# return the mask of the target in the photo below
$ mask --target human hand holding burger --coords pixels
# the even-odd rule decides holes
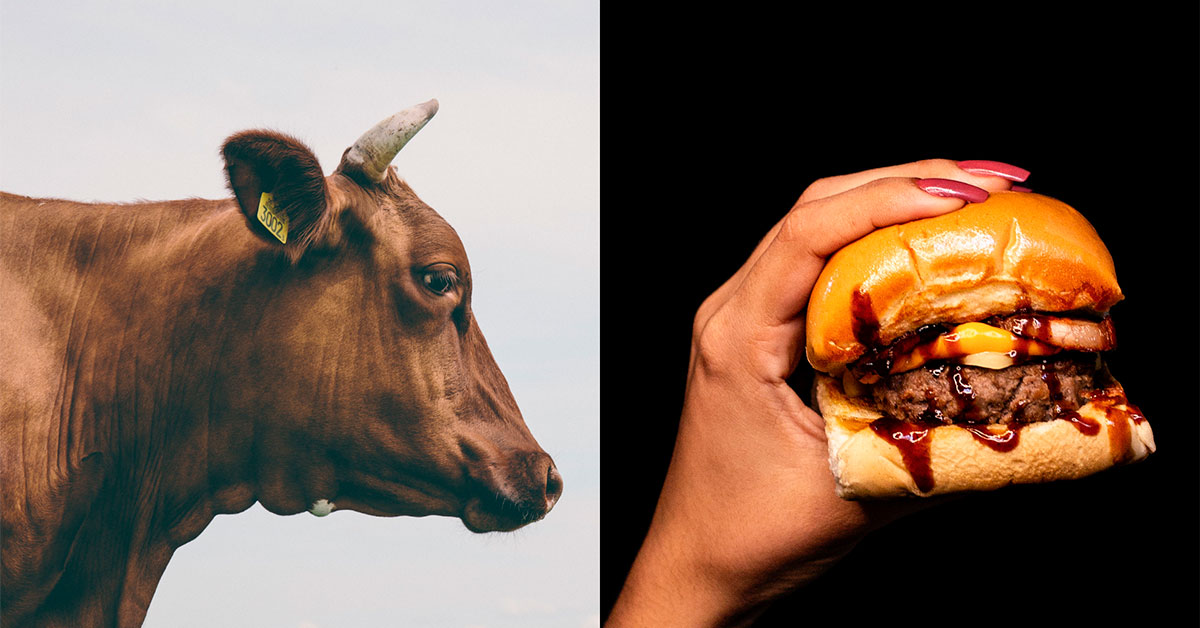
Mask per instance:
[[[815,578],[844,555],[872,529],[929,504],[931,500],[853,501],[839,497],[848,493],[831,472],[831,452],[825,422],[786,382],[806,356],[809,297],[832,254],[883,227],[944,215],[1009,190],[1029,174],[1003,163],[930,160],[820,180],[807,189],[789,213],[768,233],[741,268],[702,304],[695,318],[688,383],[675,450],[651,526],[608,621],[608,626],[734,625],[748,623],[775,598]],[[843,377],[846,372],[868,373],[861,358],[876,356],[887,340],[907,334],[870,322],[856,327],[859,336],[879,335],[879,342],[838,355],[842,362],[813,362]],[[853,389],[838,399],[844,406],[864,412],[865,399]],[[830,377],[823,390],[844,392],[841,379]],[[1093,327],[1076,326],[1075,336],[1089,336]],[[1135,413],[1114,399],[1106,407]],[[1052,319],[1039,318],[1024,325],[1031,329]],[[991,321],[1012,327],[1019,323],[1006,319]],[[963,413],[946,408],[941,419]],[[1055,320],[1058,338],[1065,323]],[[919,349],[914,360],[934,350]],[[850,417],[846,420],[870,421],[868,417]],[[866,277],[852,279],[857,288]],[[922,335],[922,342],[940,342]]]

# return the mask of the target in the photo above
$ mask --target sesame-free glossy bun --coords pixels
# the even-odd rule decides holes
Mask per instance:
[[[846,499],[874,499],[907,496],[922,497],[954,492],[992,490],[1012,484],[1037,483],[1084,477],[1117,465],[1140,461],[1156,450],[1151,425],[1124,401],[1123,389],[1115,381],[1099,396],[1076,411],[1082,419],[1098,427],[1096,433],[1086,433],[1070,420],[1058,419],[1028,424],[1017,430],[1017,445],[1010,451],[995,451],[958,424],[930,428],[923,440],[928,449],[919,460],[906,460],[901,448],[869,427],[871,422],[882,416],[868,398],[847,397],[837,379],[818,374],[814,386],[814,402],[825,420],[830,466],[837,482],[838,495]],[[921,487],[916,475],[933,484]]]
[[[926,324],[967,322],[1022,310],[1053,312],[1080,310],[1104,312],[1123,298],[1109,252],[1090,223],[1073,208],[1057,200],[1033,193],[997,192],[982,203],[970,204],[948,214],[879,229],[837,251],[827,262],[812,292],[807,313],[807,357],[817,371],[834,372],[863,355],[867,349],[861,339],[886,344]]]

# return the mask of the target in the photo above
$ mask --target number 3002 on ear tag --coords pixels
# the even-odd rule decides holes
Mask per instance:
[[[272,194],[263,192],[260,197],[257,218],[282,244],[287,242],[288,222],[287,215],[275,205]]]

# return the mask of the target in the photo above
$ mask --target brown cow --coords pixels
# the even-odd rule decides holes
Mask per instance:
[[[561,494],[562,481],[551,459],[533,439],[471,313],[471,271],[457,233],[397,177],[389,161],[437,110],[436,100],[393,115],[362,136],[328,178],[304,144],[275,132],[253,131],[233,135],[222,148],[233,198],[104,206],[0,194],[0,461],[2,465],[2,624],[8,626],[139,626],[174,549],[197,537],[217,514],[242,512],[257,501],[277,515],[349,509],[376,515],[454,515],[475,532],[515,529],[545,516]]]

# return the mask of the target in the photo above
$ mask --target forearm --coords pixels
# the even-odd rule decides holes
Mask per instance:
[[[855,523],[856,506],[844,504],[834,496],[826,460],[826,446],[799,447],[788,437],[772,434],[760,440],[747,434],[742,414],[716,398],[696,392],[714,387],[698,373],[681,421],[681,433],[652,523],[609,619],[608,626],[746,626],[777,597],[805,584],[827,567],[827,551],[844,546],[844,535],[854,535]],[[714,425],[735,426],[739,439],[714,439],[700,442],[688,436],[703,428],[700,417],[715,418]],[[818,459],[815,473],[791,466],[801,452],[810,450]],[[782,471],[773,465],[763,474],[758,463],[780,459],[786,461]],[[753,407],[779,407],[781,402],[761,399]],[[781,497],[797,499],[797,506],[784,507]]]
[[[620,628],[649,626],[664,627],[745,626],[766,608],[737,588],[733,588],[699,565],[687,549],[652,533],[647,538],[637,556],[618,599],[606,623],[606,628]]]

